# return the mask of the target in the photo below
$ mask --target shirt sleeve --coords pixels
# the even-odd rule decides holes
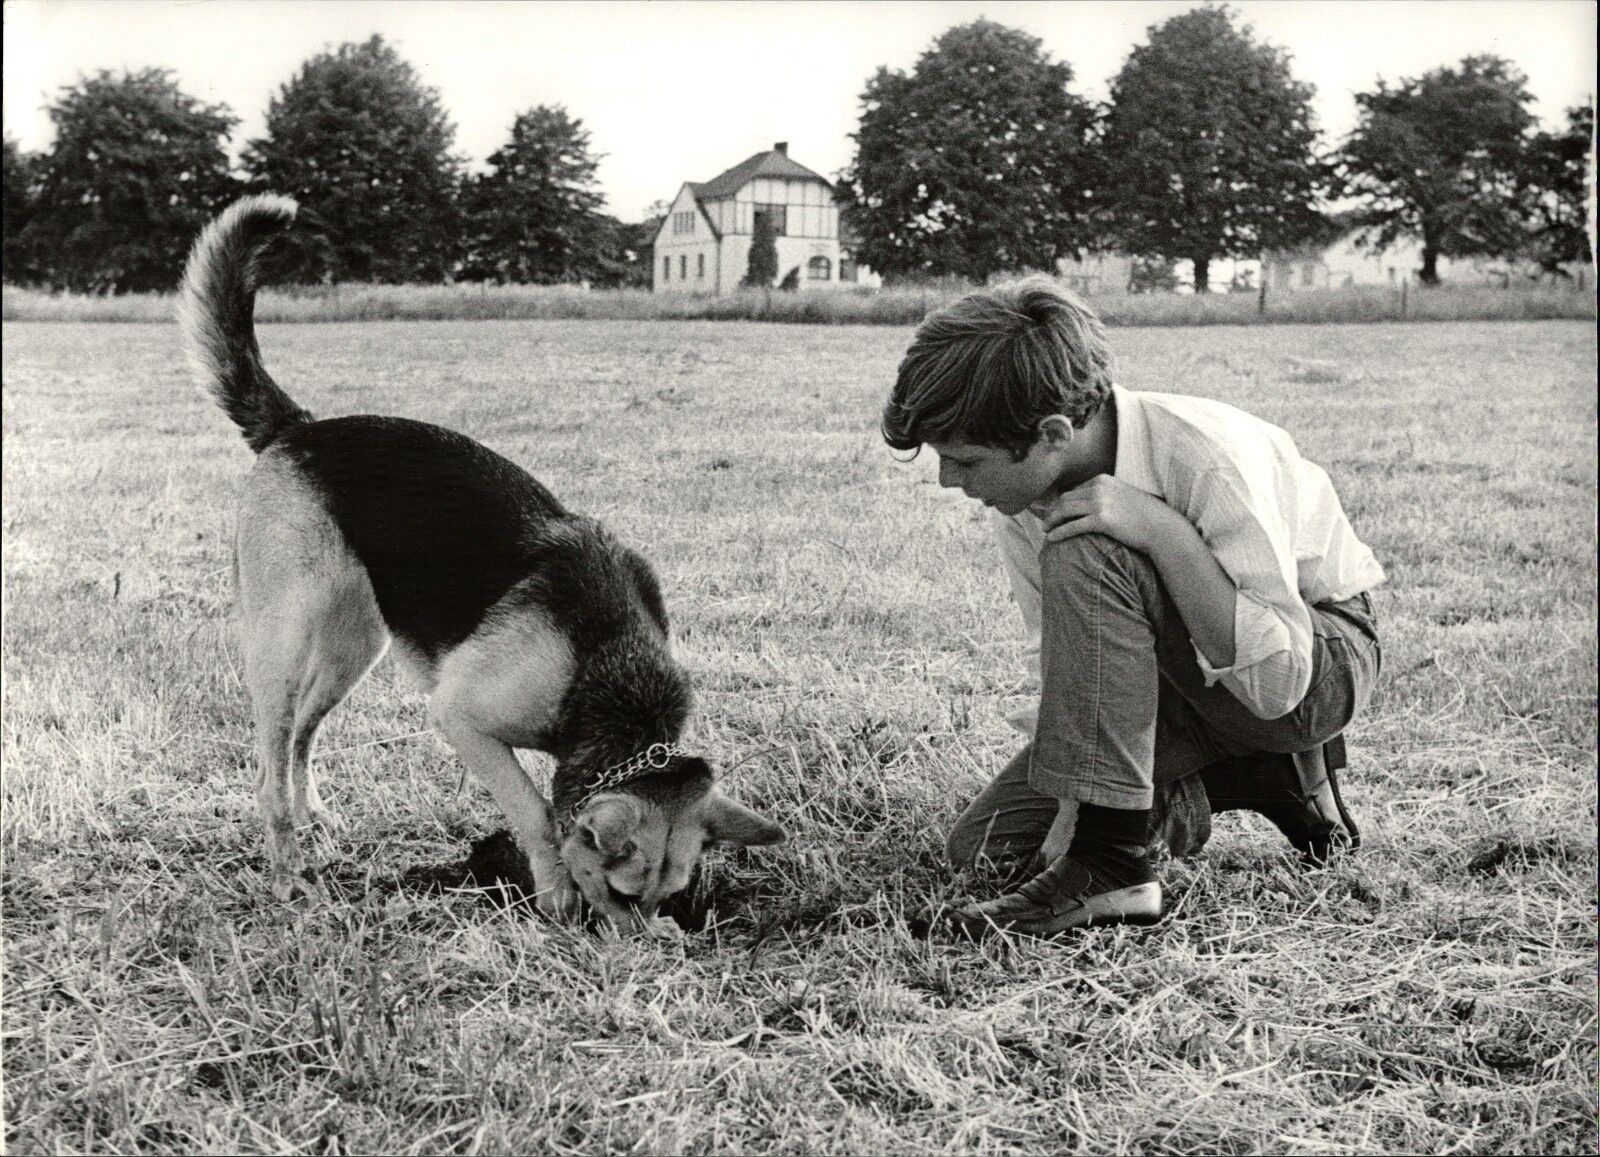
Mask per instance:
[[[1234,664],[1225,668],[1213,667],[1196,647],[1196,658],[1208,686],[1219,681],[1255,715],[1264,719],[1278,718],[1297,708],[1310,685],[1314,638],[1310,612],[1300,594],[1289,529],[1279,512],[1297,510],[1295,494],[1281,492],[1291,485],[1266,463],[1249,472],[1236,464],[1207,471],[1196,487],[1192,521],[1237,590],[1234,619]]]

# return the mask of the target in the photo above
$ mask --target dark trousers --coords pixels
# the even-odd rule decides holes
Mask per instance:
[[[1312,606],[1313,664],[1308,692],[1292,712],[1267,721],[1251,713],[1221,682],[1207,687],[1188,631],[1149,558],[1102,535],[1085,535],[1047,546],[1042,555],[1041,699],[1035,738],[964,811],[946,842],[951,861],[964,868],[985,857],[996,862],[1054,858],[1069,847],[1076,803],[1123,808],[1153,807],[1153,839],[1181,855],[1198,849],[1209,832],[1210,809],[1198,771],[1228,758],[1264,753],[1313,753],[1336,738],[1368,700],[1381,668],[1381,653],[1370,595]]]

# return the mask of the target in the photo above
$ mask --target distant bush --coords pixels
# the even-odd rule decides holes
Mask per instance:
[[[716,320],[819,324],[913,325],[966,290],[943,282],[936,287],[833,290],[778,294],[748,289],[723,297],[652,293],[645,290],[586,291],[568,286],[494,285],[417,286],[353,285],[266,290],[259,297],[256,315],[261,322],[337,322],[383,320],[512,320],[517,319]],[[1149,294],[1089,298],[1108,326],[1123,326],[1481,320],[1594,319],[1596,308],[1593,292],[1556,288],[1499,289],[1470,287],[1411,288],[1404,303],[1396,290],[1379,287],[1269,294],[1264,314],[1255,293],[1197,295]],[[0,315],[5,321],[164,322],[172,320],[172,294],[87,295],[50,293],[6,285]]]

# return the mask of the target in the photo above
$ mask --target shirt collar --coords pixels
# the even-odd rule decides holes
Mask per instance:
[[[1111,401],[1115,408],[1117,423],[1117,441],[1113,474],[1116,478],[1158,498],[1164,498],[1164,490],[1152,467],[1152,446],[1148,419],[1141,394],[1114,384],[1111,388]]]

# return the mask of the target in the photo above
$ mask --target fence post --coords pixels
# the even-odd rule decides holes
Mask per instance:
[[[1258,299],[1258,316],[1264,317],[1266,312],[1267,294],[1267,281],[1265,275],[1265,271],[1263,271],[1261,283],[1259,288]]]
[[[1401,281],[1400,306],[1400,319],[1404,320],[1407,316],[1408,304],[1408,293],[1409,279]]]

